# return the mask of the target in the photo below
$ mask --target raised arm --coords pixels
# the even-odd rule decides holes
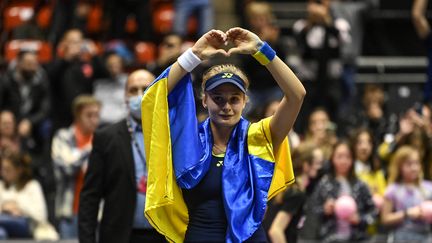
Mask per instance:
[[[415,0],[412,9],[412,20],[417,33],[419,37],[423,39],[425,38],[429,35],[430,31],[430,26],[425,15],[428,2],[428,0]]]
[[[284,96],[270,123],[270,128],[275,152],[277,149],[288,134],[296,119],[306,93],[305,89],[301,83],[292,71],[281,59],[276,56],[272,61],[265,66],[270,72],[284,93]],[[227,31],[227,38],[234,43],[236,47],[229,50],[228,53],[230,55],[234,53],[245,54],[254,54],[259,51],[263,44],[259,37],[250,31],[236,27]],[[254,81],[259,82],[259,79]]]
[[[202,61],[207,59],[217,54],[227,55],[226,51],[222,48],[226,41],[226,37],[225,33],[219,30],[211,30],[202,36],[194,45],[191,49],[192,53]],[[178,82],[187,72],[179,63],[177,60],[172,66],[168,76],[168,93],[175,87]]]

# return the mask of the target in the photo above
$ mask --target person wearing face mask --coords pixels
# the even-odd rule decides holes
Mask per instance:
[[[146,184],[147,178],[146,157],[141,126],[141,118],[147,119],[141,116],[141,101],[144,91],[155,78],[151,73],[145,70],[138,70],[129,75],[125,88],[125,98],[129,113],[126,119],[114,124],[106,126],[95,132],[88,166],[80,196],[78,219],[79,241],[85,243],[102,242],[106,243],[149,242],[165,242],[164,237],[158,234],[144,217],[144,207],[146,199]],[[105,200],[102,212],[102,219],[98,228],[98,213],[101,200]]]
[[[11,110],[16,117],[18,124],[17,128],[19,136],[27,141],[25,145],[34,152],[40,152],[43,147],[44,141],[44,135],[41,129],[49,114],[50,108],[50,100],[49,81],[47,75],[38,62],[37,55],[33,52],[24,50],[19,52],[17,56],[16,66],[9,70],[0,81],[0,110]]]

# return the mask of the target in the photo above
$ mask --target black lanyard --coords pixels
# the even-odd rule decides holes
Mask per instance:
[[[146,172],[146,162],[144,154],[137,141],[136,140],[133,129],[129,120],[130,119],[126,119],[127,126],[128,128],[128,132],[129,132],[131,137],[131,141],[136,149],[142,162],[144,166],[144,172]]]

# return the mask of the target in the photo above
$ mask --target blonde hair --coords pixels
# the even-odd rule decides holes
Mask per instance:
[[[397,150],[390,162],[389,167],[389,183],[397,183],[402,182],[401,168],[403,164],[408,159],[415,153],[417,153],[420,158],[420,154],[419,151],[415,148],[411,146],[403,146],[398,149]],[[419,175],[416,181],[416,185],[420,185],[420,183],[423,178],[423,171],[420,171]]]
[[[93,96],[89,95],[78,95],[73,101],[72,106],[72,110],[74,117],[74,118],[78,118],[79,114],[80,114],[84,107],[92,105],[96,105],[100,107],[101,107],[101,102]]]
[[[275,20],[275,16],[274,15],[270,4],[266,2],[251,2],[246,6],[246,10],[245,12],[248,19],[252,19],[253,18],[257,16],[255,15],[265,15],[269,22],[271,22]]]
[[[219,64],[221,65],[216,65],[209,68],[204,74],[202,80],[202,91],[206,90],[205,89],[205,85],[208,79],[219,73],[228,72],[233,73],[237,75],[244,81],[246,90],[249,86],[249,81],[245,73],[238,67],[232,64]]]

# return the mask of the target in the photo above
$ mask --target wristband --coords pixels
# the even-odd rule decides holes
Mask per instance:
[[[191,48],[188,48],[180,57],[179,56],[177,60],[180,66],[188,72],[190,72],[197,66],[202,62],[199,57],[198,57],[193,53]]]
[[[261,65],[266,65],[272,61],[276,55],[276,52],[269,46],[267,42],[264,42],[264,43],[261,47],[253,56]]]

